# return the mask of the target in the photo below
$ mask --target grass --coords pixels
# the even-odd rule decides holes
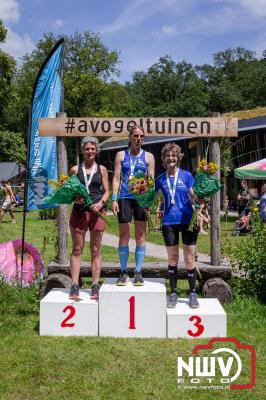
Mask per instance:
[[[266,309],[253,299],[236,299],[233,304],[225,306],[228,316],[228,337],[232,336],[244,343],[254,345],[257,353],[257,384],[252,390],[221,391],[193,390],[182,391],[176,387],[176,364],[177,356],[189,356],[195,344],[207,343],[207,340],[166,339],[126,339],[95,337],[39,337],[38,332],[39,307],[38,288],[20,289],[12,288],[0,283],[0,333],[1,337],[0,348],[0,400],[7,400],[36,400],[59,400],[67,398],[88,399],[166,399],[180,399],[184,400],[197,399],[211,400],[215,397],[217,399],[263,399],[265,395],[264,381],[266,360],[265,337]],[[185,288],[180,291],[185,294]]]
[[[253,398],[259,400],[265,399],[265,388],[264,383],[266,359],[265,340],[266,307],[251,298],[236,298],[232,304],[225,306],[228,319],[228,337],[234,337],[243,343],[254,345],[257,353],[257,384],[252,390],[220,391],[201,390],[193,391],[182,391],[176,387],[176,364],[177,356],[190,356],[194,345],[208,342],[208,340],[162,339],[127,339],[96,337],[40,337],[38,333],[39,313],[39,296],[38,287],[23,289],[12,288],[0,282],[0,366],[0,400],[51,400],[61,400],[67,398],[99,400],[139,399],[169,399],[196,400],[231,399],[241,400]],[[53,232],[55,222],[38,220],[35,213],[30,213],[27,218],[26,239],[42,250],[46,263],[52,259],[55,253]],[[0,225],[1,242],[21,237],[21,214],[16,214],[18,225],[12,225],[7,221]],[[184,280],[178,284],[180,297],[186,297],[187,284]],[[114,256],[111,249],[108,258]]]
[[[38,217],[38,212],[27,213],[25,235],[25,241],[36,247],[41,253],[45,263],[47,265],[56,258],[57,251],[56,242],[56,237],[57,229],[54,220],[40,220]],[[22,220],[23,216],[22,212],[16,212],[15,215],[17,223],[15,224],[10,223],[11,220],[9,215],[5,214],[4,218],[0,226],[0,243],[21,238],[22,234]],[[118,257],[117,248],[109,246],[102,245],[102,253],[103,261],[107,261],[118,262]],[[84,249],[83,258],[84,261],[90,261],[89,248],[89,244],[87,244]],[[69,234],[68,243],[68,256],[70,257],[72,246],[72,242]],[[156,261],[160,259],[154,257],[146,257],[145,261]],[[134,262],[135,257],[133,253],[130,253],[129,258],[129,262]]]
[[[231,235],[234,229],[234,222],[236,218],[228,217],[228,219],[226,222],[223,217],[221,220],[221,241],[223,245],[222,250],[223,255],[227,255],[227,251],[226,248],[232,243],[238,240],[242,240],[244,236],[238,237],[232,237]],[[208,235],[199,235],[198,237],[197,246],[198,252],[210,254],[210,231]],[[153,243],[159,244],[160,245],[164,245],[164,241],[161,232],[147,232],[147,241]],[[116,216],[107,216],[110,222],[110,226],[106,227],[106,232],[111,233],[117,235],[119,234],[119,228]],[[131,237],[134,237],[134,225],[132,222],[130,225]],[[151,217],[154,219],[154,216]]]
[[[38,212],[27,213],[25,234],[25,240],[35,246],[41,253],[46,265],[56,258],[57,251],[56,242],[56,237],[57,229],[53,220],[40,220],[38,217]],[[17,224],[11,224],[10,216],[6,214],[0,226],[0,243],[20,238],[22,234],[22,212],[15,212]],[[228,248],[237,241],[247,239],[244,237],[232,237],[231,234],[233,230],[233,218],[229,218],[227,222],[222,220],[221,225],[221,252],[224,256],[228,254]],[[102,255],[103,261],[119,262],[117,248],[102,245]],[[199,235],[198,240],[198,251],[202,253],[210,254],[210,235]],[[164,245],[163,238],[161,232],[147,232],[147,239],[148,242]],[[118,235],[119,229],[116,217],[111,215],[107,217],[111,225],[106,227],[106,232]],[[89,248],[89,243],[84,247],[83,257],[83,261],[90,261]],[[145,259],[146,262],[161,261],[159,258],[146,256]],[[68,256],[70,257],[72,246],[72,242],[69,234],[68,245]],[[133,253],[130,253],[129,258],[130,263],[134,262],[135,257]],[[134,237],[134,225],[130,223],[131,237]]]

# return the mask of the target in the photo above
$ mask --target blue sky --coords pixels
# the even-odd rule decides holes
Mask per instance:
[[[168,54],[177,62],[184,60],[194,64],[212,63],[212,55],[229,47],[235,47],[239,46],[256,51],[259,57],[266,46],[266,0],[105,0],[0,0],[0,17],[8,29],[8,37],[3,49],[13,55],[17,60],[27,52],[31,52],[45,32],[52,32],[56,34],[72,34],[77,31],[81,32],[88,30],[99,32],[103,41],[111,50],[116,49],[120,52],[120,81],[131,80],[133,71],[146,70],[162,56]]]

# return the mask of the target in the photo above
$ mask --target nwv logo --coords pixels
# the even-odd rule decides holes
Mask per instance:
[[[233,377],[228,380],[231,382],[236,380],[240,374],[242,369],[242,363],[240,358],[236,352],[228,348],[221,348],[213,351],[211,354],[215,354],[223,352],[232,354],[233,355],[226,360],[222,357],[189,357],[187,364],[182,357],[178,357],[177,364],[177,373],[178,377],[183,376],[183,372],[186,371],[189,377],[194,377],[192,376],[201,377],[216,377],[217,365],[223,377],[228,377],[231,371],[235,359],[237,363],[237,373],[235,373]]]
[[[183,357],[178,357],[177,362],[177,385],[190,385],[189,388],[194,385],[198,388],[198,384],[203,385],[215,383],[221,385],[231,385],[226,388],[235,389],[247,389],[253,387],[255,384],[255,349],[251,346],[242,344],[233,338],[212,338],[207,345],[194,346],[193,353],[197,355],[200,350],[207,350],[209,354],[205,355],[190,356],[186,361]],[[213,350],[209,351],[216,342],[223,342],[233,343],[238,351],[238,352],[228,347],[220,347]],[[248,369],[250,373],[250,382],[246,384],[238,384],[242,371]],[[246,357],[243,358],[243,352],[240,350],[248,350],[248,362]],[[206,388],[213,388],[208,385]],[[233,381],[237,383],[232,385]],[[217,387],[223,389],[226,387],[219,387]]]

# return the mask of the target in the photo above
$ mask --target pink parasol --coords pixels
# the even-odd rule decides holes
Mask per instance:
[[[21,238],[16,240],[10,241],[0,244],[0,277],[5,281],[10,284],[17,286],[21,284],[21,260],[22,242]],[[28,243],[24,242],[24,252],[22,278],[22,286],[26,287],[33,284],[38,284],[42,278],[44,274],[44,264],[42,259],[37,249]]]
[[[237,168],[234,171],[235,177],[242,179],[245,179],[266,180],[266,158],[259,160],[250,164]]]

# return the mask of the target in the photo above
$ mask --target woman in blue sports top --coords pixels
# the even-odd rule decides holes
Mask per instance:
[[[140,207],[129,191],[128,184],[129,178],[134,175],[139,171],[148,175],[154,177],[154,158],[152,154],[143,150],[141,147],[144,139],[144,131],[142,127],[135,125],[129,129],[129,141],[127,150],[118,152],[115,159],[113,183],[112,186],[112,211],[118,217],[119,225],[119,256],[121,268],[121,273],[117,281],[117,286],[125,286],[129,280],[128,271],[128,265],[129,249],[128,245],[130,237],[130,223],[133,215],[134,220],[136,245],[135,256],[136,266],[134,280],[134,285],[139,286],[143,285],[143,279],[141,274],[141,270],[145,255],[146,235],[146,224],[147,216],[144,208]]]
[[[177,294],[176,290],[177,284],[177,267],[179,259],[179,251],[178,247],[179,241],[179,234],[181,231],[184,256],[184,260],[187,271],[190,292],[189,301],[189,306],[196,309],[199,305],[195,291],[196,281],[196,264],[195,260],[196,244],[198,234],[198,230],[191,232],[187,230],[192,216],[193,210],[191,202],[194,195],[193,188],[194,178],[190,172],[180,169],[180,165],[183,155],[179,146],[173,143],[167,143],[162,150],[162,160],[166,171],[159,176],[156,180],[155,187],[156,192],[161,191],[165,200],[165,206],[162,224],[162,232],[168,255],[168,268],[171,291],[168,301],[168,307],[175,307],[177,303]]]

